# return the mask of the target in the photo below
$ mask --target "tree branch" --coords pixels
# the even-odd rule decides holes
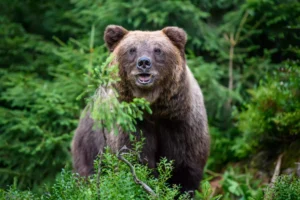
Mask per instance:
[[[271,180],[270,185],[269,187],[272,188],[280,172],[281,165],[283,153],[279,155],[277,159],[276,166],[274,172],[274,173]],[[264,199],[266,199],[267,195],[267,191],[264,196]]]
[[[229,42],[230,46],[229,55],[228,76],[228,88],[229,92],[232,92],[233,90],[233,68],[234,50],[236,45],[238,44],[241,32],[243,27],[247,20],[249,14],[248,11],[246,11],[240,23],[235,35],[232,32],[229,37],[227,34],[224,34],[225,39]],[[229,97],[227,103],[227,108],[229,109],[231,108],[232,98],[229,93]]]
[[[241,21],[240,22],[239,26],[236,33],[235,38],[236,43],[240,42],[239,41],[241,31],[243,27],[247,20],[249,13],[250,12],[246,11]]]
[[[276,179],[278,176],[279,175],[282,161],[282,158],[283,154],[280,154],[277,160],[276,165],[273,176],[272,175],[271,184],[273,185],[275,183]]]
[[[121,155],[123,155],[125,151],[130,150],[125,146],[123,146],[117,154],[118,159],[126,163],[128,167],[129,167],[133,176],[133,178],[136,184],[137,184],[141,185],[144,190],[149,194],[152,196],[157,198],[157,196],[153,190],[146,184],[137,178],[137,176],[135,172],[134,166],[126,159]]]

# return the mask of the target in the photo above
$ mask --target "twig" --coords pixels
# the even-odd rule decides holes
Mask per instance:
[[[247,20],[249,14],[248,11],[246,11],[240,23],[235,35],[232,32],[229,37],[227,34],[224,34],[225,39],[229,42],[230,46],[229,56],[228,75],[228,89],[231,93],[233,90],[233,68],[234,50],[236,45],[238,44],[240,37],[241,32],[243,27]],[[227,108],[230,109],[232,101],[232,96],[231,98],[230,94],[227,103]]]
[[[276,162],[276,165],[273,176],[272,177],[269,187],[272,188],[280,172],[280,170],[282,159],[283,153],[279,155]],[[264,199],[267,199],[268,192],[265,192]]]
[[[224,38],[229,42],[230,46],[229,57],[228,74],[228,89],[231,93],[233,89],[233,67],[234,49],[236,44],[237,44],[235,40],[234,35],[231,33],[229,37],[228,34],[224,34]],[[229,94],[228,102],[227,100],[226,106],[229,110],[230,109],[232,100],[231,96]]]
[[[212,171],[208,169],[207,169],[204,171],[211,175],[215,177],[222,177],[223,175],[223,174]]]
[[[230,37],[230,44],[229,61],[229,80],[228,87],[229,91],[232,91],[233,89],[233,63],[234,53],[234,49],[236,44],[232,35]],[[230,106],[232,100],[230,96],[229,103]]]
[[[95,30],[95,26],[93,25],[92,24],[91,31],[90,39],[89,52],[90,50],[89,54],[90,52],[89,63],[88,76],[91,76],[91,73],[93,65],[93,60],[94,44]]]
[[[247,20],[249,13],[250,12],[246,11],[239,25],[237,32],[235,36],[235,40],[237,44],[239,41],[241,31],[243,27]]]
[[[137,184],[141,185],[144,190],[149,194],[154,197],[157,198],[157,196],[153,190],[146,184],[137,178],[137,176],[135,172],[134,166],[126,159],[121,155],[125,154],[124,151],[128,151],[129,149],[125,146],[123,146],[117,154],[118,159],[126,163],[127,165],[130,169],[133,176],[133,178],[136,184]]]
[[[276,165],[273,176],[272,175],[271,184],[272,185],[275,183],[276,179],[278,176],[279,175],[282,161],[283,154],[280,154],[277,160]]]
[[[24,176],[26,175],[18,172],[3,168],[0,168],[0,174],[10,174],[16,176]]]
[[[262,24],[262,22],[266,19],[266,15],[263,16],[263,17],[256,22],[254,26],[251,27],[252,30],[254,30]],[[250,29],[245,35],[241,36],[239,41],[242,41],[246,39],[252,35],[253,33]]]

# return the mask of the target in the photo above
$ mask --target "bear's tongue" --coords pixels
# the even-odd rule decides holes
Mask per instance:
[[[151,77],[151,75],[149,74],[141,74],[140,73],[139,78],[140,81],[145,83],[150,81]]]

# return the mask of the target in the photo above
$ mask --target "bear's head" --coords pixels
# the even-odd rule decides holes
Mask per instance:
[[[116,87],[124,101],[136,97],[140,98],[143,97],[151,103],[155,102],[160,96],[165,95],[172,96],[181,83],[186,69],[185,57],[184,50],[186,42],[186,34],[183,29],[176,27],[167,27],[159,31],[129,31],[120,26],[110,25],[105,29],[104,38],[105,42],[111,53],[113,53],[116,61],[119,67],[119,75],[121,80]]]

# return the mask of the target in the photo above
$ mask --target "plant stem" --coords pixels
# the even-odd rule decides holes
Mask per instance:
[[[138,178],[135,172],[134,166],[126,159],[122,156],[124,153],[124,151],[130,150],[125,146],[123,146],[120,150],[117,155],[118,159],[126,163],[127,165],[130,169],[134,180],[136,184],[138,184],[142,186],[142,187],[147,193],[156,198],[158,198],[154,191],[146,184],[139,179]]]
[[[273,185],[275,182],[277,178],[280,173],[280,171],[282,160],[283,154],[280,154],[277,160],[276,165],[273,176],[272,175],[271,184]]]
[[[229,91],[232,91],[233,89],[233,63],[234,53],[234,49],[235,45],[233,44],[230,45],[229,61],[229,75],[228,73],[229,78],[228,87]],[[229,96],[228,102],[229,106],[231,106],[232,98]]]

